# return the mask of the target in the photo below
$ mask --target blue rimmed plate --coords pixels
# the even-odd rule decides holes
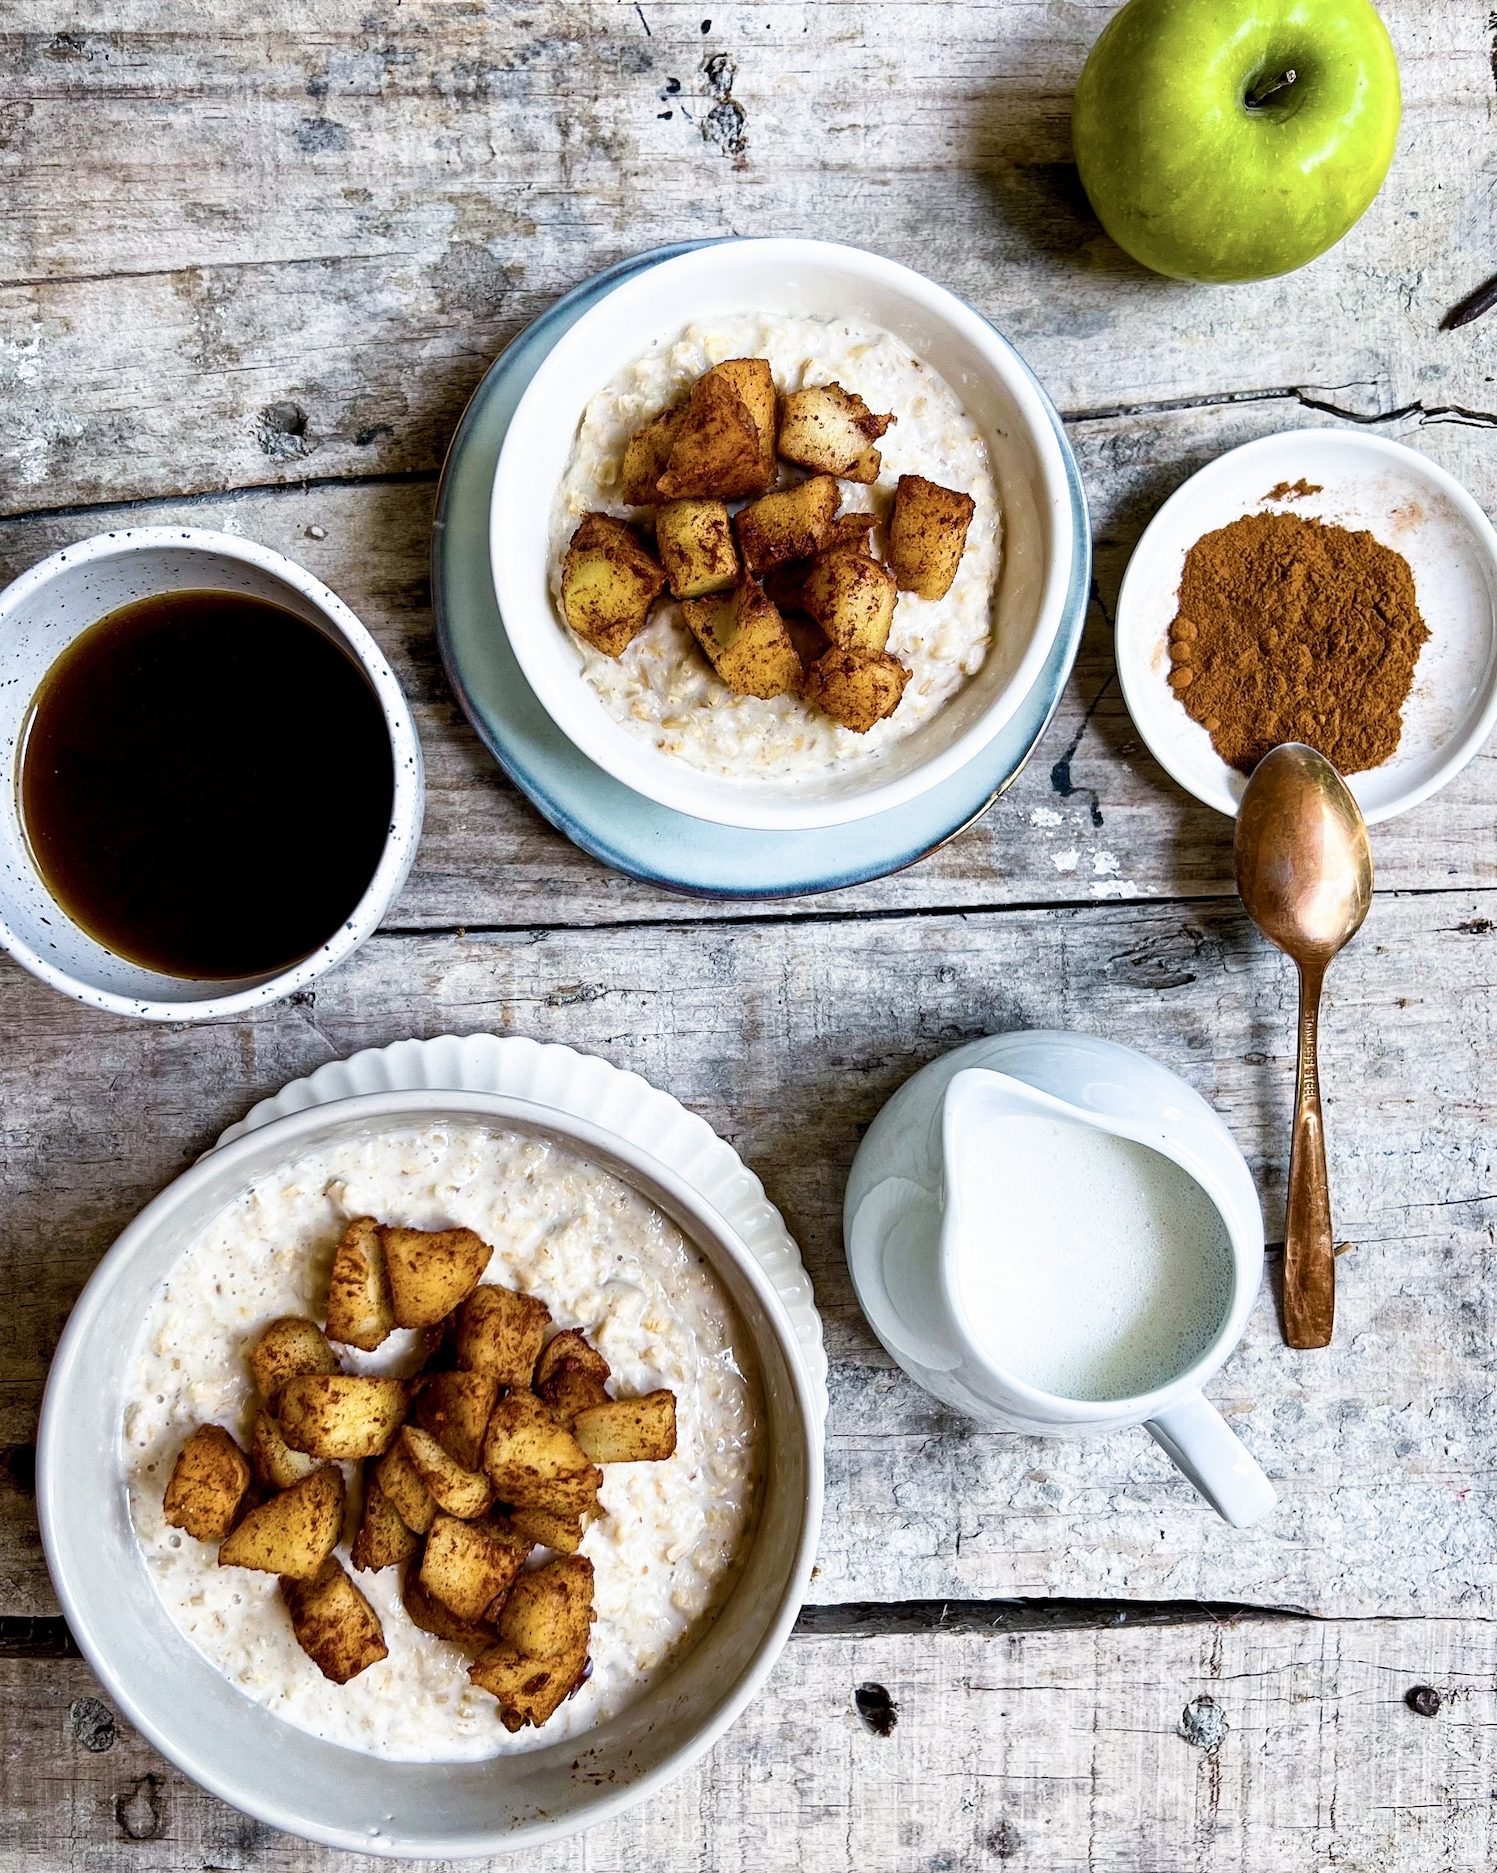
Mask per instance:
[[[574,289],[529,326],[502,353],[478,387],[459,425],[444,468],[433,532],[433,591],[440,648],[450,682],[473,727],[513,782],[548,820],[582,849],[627,875],[685,894],[723,898],[777,898],[827,891],[881,877],[911,864],[955,836],[984,812],[1021,771],[1055,711],[1079,646],[1089,590],[1090,535],[1080,475],[1056,414],[1045,400],[1063,454],[1073,511],[1075,547],[1062,625],[1039,677],[1008,724],[972,761],[938,786],[887,813],[831,828],[790,832],[724,828],[672,811],[627,788],[581,754],[542,708],[516,663],[494,595],[489,558],[489,504],[496,464],[511,416],[531,377],[556,341],[587,310],[634,273],[705,243],[682,243],[624,261]]]

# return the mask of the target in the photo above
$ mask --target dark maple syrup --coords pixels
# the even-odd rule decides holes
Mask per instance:
[[[17,776],[21,814],[31,853],[47,889],[66,914],[105,947],[131,962],[181,978],[213,980],[259,975],[289,966],[324,944],[351,915],[379,863],[390,821],[394,775],[387,729],[376,697],[359,665],[332,639],[284,607],[245,594],[192,589],[144,599],[110,613],[80,635],[49,670],[32,703]]]

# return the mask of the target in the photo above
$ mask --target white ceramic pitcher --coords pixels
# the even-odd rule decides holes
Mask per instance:
[[[1266,1514],[1276,1499],[1268,1478],[1200,1390],[1238,1344],[1262,1278],[1263,1228],[1258,1196],[1243,1158],[1222,1120],[1183,1080],[1141,1053],[1095,1036],[1031,1030],[966,1044],[918,1072],[892,1097],[873,1123],[854,1161],[845,1201],[844,1228],[849,1264],[860,1305],[884,1347],[919,1384],[966,1416],[1018,1433],[1075,1436],[1143,1423],[1184,1474],[1230,1524],[1246,1527]],[[1231,1244],[1228,1306],[1204,1353],[1155,1391],[1104,1403],[1082,1403],[1043,1392],[1001,1369],[975,1342],[956,1297],[953,1260],[963,1201],[963,1167],[991,1124],[1018,1113],[1069,1119],[1154,1148],[1194,1177],[1220,1213]]]

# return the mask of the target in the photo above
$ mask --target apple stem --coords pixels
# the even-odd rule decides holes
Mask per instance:
[[[1271,77],[1259,78],[1250,88],[1247,95],[1247,103],[1250,108],[1260,107],[1274,94],[1293,85],[1298,75],[1292,67]]]

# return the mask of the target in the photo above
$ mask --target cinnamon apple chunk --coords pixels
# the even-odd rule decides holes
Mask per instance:
[[[590,512],[573,533],[562,564],[561,607],[569,628],[604,655],[617,658],[647,625],[652,607],[667,583],[665,573],[630,526],[613,516]]]
[[[280,1393],[277,1417],[283,1439],[291,1448],[325,1461],[340,1461],[382,1455],[394,1439],[405,1417],[409,1397],[405,1383],[397,1378],[317,1374],[291,1379]]]
[[[672,594],[679,599],[695,599],[730,588],[738,577],[739,561],[727,507],[722,501],[703,498],[674,501],[660,508],[656,518],[657,546]]]
[[[848,650],[877,653],[887,648],[897,595],[894,575],[884,566],[863,553],[843,549],[819,556],[801,584],[801,605],[834,646]]]
[[[666,468],[675,439],[686,413],[687,401],[683,398],[636,431],[626,446],[621,470],[620,491],[622,500],[632,506],[652,506],[660,502],[659,478]]]
[[[604,1401],[580,1411],[573,1424],[573,1432],[584,1453],[596,1464],[666,1460],[675,1454],[677,1437],[675,1394],[663,1388],[640,1397]]]
[[[720,369],[708,372],[693,385],[688,406],[672,445],[667,466],[658,479],[659,498],[668,501],[684,498],[734,499],[760,493],[770,484],[765,472],[760,433],[753,414],[735,384]]]
[[[341,1472],[332,1464],[322,1467],[246,1514],[219,1547],[218,1565],[234,1566],[308,1580],[316,1575],[342,1535],[346,1492]]]
[[[803,675],[801,663],[781,615],[756,581],[746,575],[732,592],[682,604],[686,622],[723,683],[735,693],[765,698],[799,692]]]
[[[776,476],[778,428],[778,398],[769,362],[761,356],[726,360],[714,366],[705,376],[723,381],[736,392],[749,415],[756,434],[758,450],[758,485],[745,491],[749,493],[761,492],[772,487]]]
[[[334,1557],[329,1556],[313,1579],[281,1578],[280,1589],[299,1645],[328,1680],[341,1685],[389,1655],[380,1622],[369,1602]]]
[[[376,1220],[368,1216],[351,1220],[335,1252],[330,1276],[325,1330],[327,1339],[366,1351],[378,1349],[394,1327],[394,1316]]]
[[[494,1640],[468,1668],[471,1682],[491,1695],[498,1701],[500,1721],[511,1734],[527,1726],[543,1726],[572,1692],[583,1682],[587,1664],[586,1640],[568,1654],[556,1659],[533,1659],[502,1638]]]
[[[746,566],[756,574],[779,564],[816,555],[828,536],[841,499],[835,478],[828,475],[816,475],[794,485],[762,496],[739,512],[734,523]]]
[[[786,460],[832,475],[864,483],[875,482],[881,469],[881,454],[873,445],[895,420],[892,415],[875,415],[860,396],[835,383],[807,387],[787,394],[781,402],[778,450]]]
[[[958,570],[976,505],[970,496],[915,475],[902,475],[898,480],[888,532],[888,559],[899,588],[926,599],[940,599],[949,591]]]
[[[164,1497],[165,1521],[202,1541],[223,1540],[232,1527],[251,1484],[251,1467],[235,1439],[222,1426],[210,1423],[202,1425],[190,1435],[177,1457]]]
[[[857,733],[865,733],[897,708],[910,673],[888,653],[848,650],[834,645],[813,664],[806,678],[806,697],[843,726]]]
[[[579,1514],[594,1506],[602,1473],[588,1461],[569,1428],[535,1395],[516,1388],[498,1403],[487,1427],[483,1456],[484,1468],[499,1500],[515,1508],[538,1507],[563,1516]]]

